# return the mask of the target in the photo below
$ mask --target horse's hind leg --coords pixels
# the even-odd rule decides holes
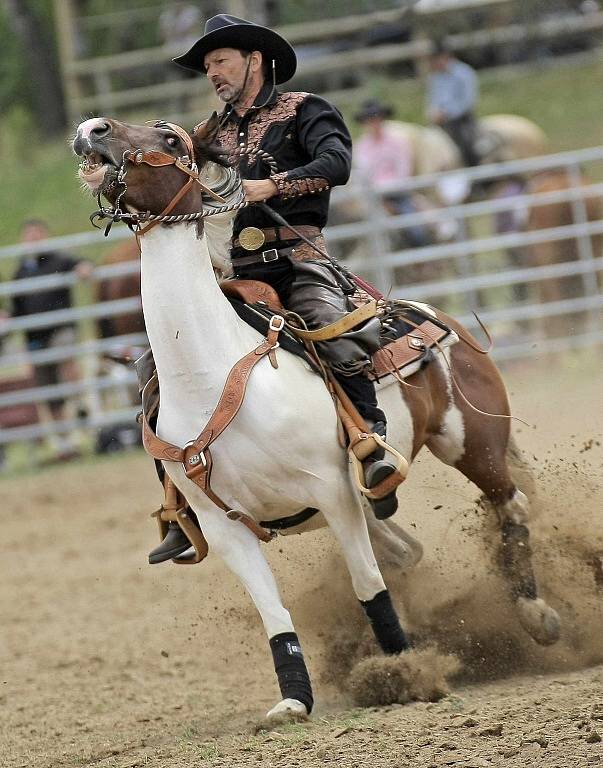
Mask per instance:
[[[423,556],[423,548],[420,542],[412,536],[405,530],[390,519],[384,520],[377,520],[371,508],[365,510],[365,516],[372,544],[378,559],[379,563],[407,571],[415,567]]]
[[[511,476],[507,455],[510,442],[509,419],[486,416],[474,411],[450,385],[451,399],[439,432],[427,440],[428,447],[438,458],[455,467],[479,487],[497,513],[501,529],[503,571],[522,626],[539,644],[548,645],[557,641],[560,630],[560,616],[539,596],[532,564],[528,524],[529,516],[529,500],[515,484]],[[508,415],[509,407],[504,386],[494,365],[488,358],[478,358],[476,353],[466,347],[457,353],[466,359],[459,364],[458,358],[454,365],[456,371],[463,370],[462,363],[480,372],[479,376],[460,383],[465,396],[471,403],[487,413]],[[450,382],[448,369],[443,368],[444,375]]]

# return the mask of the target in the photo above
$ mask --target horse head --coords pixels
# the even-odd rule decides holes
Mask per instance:
[[[225,162],[218,149],[212,142],[217,129],[218,117],[214,114],[191,135],[178,125],[159,121],[152,125],[131,125],[112,118],[100,117],[87,120],[79,125],[73,144],[74,152],[82,158],[78,173],[79,177],[91,193],[102,195],[114,206],[123,205],[124,209],[160,214],[176,199],[188,182],[186,193],[177,200],[170,212],[176,214],[201,211],[201,196],[205,188],[202,182],[204,169],[209,162],[223,167]]]

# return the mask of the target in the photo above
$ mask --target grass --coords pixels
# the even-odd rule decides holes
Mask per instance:
[[[603,115],[601,96],[601,83],[603,79],[603,53],[588,60],[555,60],[529,67],[514,67],[486,70],[480,73],[480,89],[479,112],[482,116],[497,113],[518,114],[532,120],[544,129],[551,141],[552,152],[598,145],[602,142],[601,126]],[[418,79],[399,80],[394,83],[391,79],[379,78],[371,83],[373,94],[395,107],[395,118],[409,122],[424,123],[424,87]],[[357,108],[350,106],[344,110],[344,115],[353,131],[359,131],[352,118]]]
[[[30,217],[42,217],[51,222],[52,232],[57,235],[83,231],[89,226],[88,217],[94,206],[93,200],[82,193],[75,175],[76,163],[66,139],[44,143],[38,128],[24,112],[17,110],[3,117],[0,150],[3,178],[0,202],[0,246],[17,242],[21,220]],[[510,112],[524,115],[542,126],[551,138],[551,147],[555,151],[601,144],[601,83],[603,79],[603,56],[570,65],[558,61],[543,67],[490,71],[481,73],[480,113]],[[393,80],[382,77],[371,82],[372,92],[395,106],[397,118],[416,122],[423,122],[423,88],[418,80]],[[358,130],[352,118],[356,109],[350,105],[344,112],[352,131]],[[9,271],[4,264],[0,269],[5,278]],[[95,259],[98,253],[84,254]]]

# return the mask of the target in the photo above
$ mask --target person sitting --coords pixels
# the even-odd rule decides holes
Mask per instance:
[[[479,91],[479,86],[476,73],[470,66],[454,57],[446,43],[442,41],[435,41],[429,60],[431,73],[428,78],[427,87],[427,117],[429,121],[441,127],[451,138],[459,148],[465,166],[479,165],[480,159],[475,147],[478,133],[475,112]]]

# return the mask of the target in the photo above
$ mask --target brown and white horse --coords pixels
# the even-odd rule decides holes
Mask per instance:
[[[381,537],[390,555],[408,545],[396,525],[377,522],[366,512],[350,475],[347,458],[338,441],[336,413],[324,384],[300,358],[278,350],[278,369],[260,362],[250,378],[244,403],[231,425],[213,445],[212,487],[230,506],[264,522],[281,518],[309,507],[320,509],[320,516],[291,530],[300,533],[319,522],[329,525],[341,547],[357,598],[361,601],[384,652],[402,652],[407,646],[373,551],[370,537]],[[513,482],[507,460],[510,428],[508,418],[493,418],[477,411],[509,415],[507,393],[493,361],[462,341],[408,379],[408,387],[392,379],[378,389],[379,404],[388,413],[388,441],[410,462],[424,445],[446,464],[456,467],[482,490],[498,516],[502,532],[504,573],[520,624],[542,645],[557,641],[560,617],[538,596],[530,558],[527,498]],[[262,336],[240,320],[221,290],[212,267],[212,255],[222,259],[229,248],[233,214],[227,214],[221,225],[209,218],[205,229],[193,222],[156,226],[141,238],[141,286],[145,321],[162,393],[156,434],[182,448],[199,434],[215,407],[230,368],[259,344]],[[119,192],[124,210],[161,213],[189,178],[175,165],[154,166],[131,161],[142,155],[181,158],[193,151],[205,183],[211,185],[223,171],[211,151],[212,121],[194,135],[192,147],[173,128],[132,126],[113,119],[95,117],[79,125],[73,149],[83,158],[79,176],[95,192],[102,191],[113,204]],[[309,683],[290,616],[256,536],[240,522],[231,520],[186,477],[181,463],[165,461],[165,470],[193,507],[208,544],[245,585],[257,607],[271,645],[283,698],[268,715],[306,715],[311,707]],[[193,185],[172,212],[182,214],[201,211],[203,203],[201,187]],[[453,319],[437,314],[467,338],[471,338]],[[277,646],[286,637],[288,651]]]

